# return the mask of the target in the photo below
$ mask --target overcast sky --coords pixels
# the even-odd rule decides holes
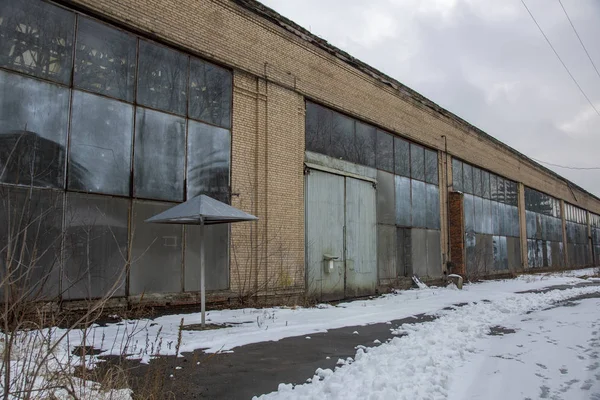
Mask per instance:
[[[265,4],[336,46],[398,80],[493,136],[533,158],[565,166],[584,167],[600,167],[600,117],[577,88],[535,25],[520,0],[260,0]],[[524,0],[567,66],[596,108],[600,111],[600,79],[586,55],[557,0]],[[600,69],[600,0],[561,0],[596,66]],[[600,197],[600,170],[571,170],[545,165]]]

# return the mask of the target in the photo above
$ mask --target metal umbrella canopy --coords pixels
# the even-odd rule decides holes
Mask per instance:
[[[259,220],[258,218],[252,215],[205,195],[199,195],[148,219],[144,222],[152,223],[173,224],[200,225],[200,271],[201,293],[201,326],[205,327],[205,287],[204,226],[207,225]]]

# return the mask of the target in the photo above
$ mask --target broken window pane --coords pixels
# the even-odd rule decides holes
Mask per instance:
[[[70,92],[67,88],[14,74],[0,70],[0,181],[7,183],[60,188],[64,187],[64,174],[66,158],[66,145]]]
[[[425,178],[425,170],[424,149],[422,146],[412,143],[410,144],[411,166],[411,176],[413,179],[424,180]]]
[[[74,85],[80,88],[131,102],[133,101],[135,78],[136,54],[136,38],[131,35],[84,17],[80,17],[78,21]]]
[[[138,103],[150,107],[182,115],[186,114],[187,86],[187,78],[188,56],[171,49],[140,40],[139,45],[139,57],[137,99]]]
[[[133,106],[118,101],[87,93],[75,91],[73,96],[69,166],[69,189],[117,195],[130,195],[130,173],[131,149],[133,132]]]
[[[206,122],[226,128],[231,128],[232,83],[232,79],[231,72],[223,68],[196,58],[191,58],[190,83],[189,116]]]
[[[425,175],[426,173],[425,180],[429,183],[438,184],[438,155],[437,151],[430,150],[425,148]]]
[[[395,166],[395,174],[410,177],[410,157],[409,142],[398,137],[394,137],[394,144]]]
[[[225,203],[229,203],[230,146],[231,146],[230,132],[225,129],[189,120],[188,124],[187,187],[187,198],[189,199],[201,194],[205,194]]]
[[[376,149],[376,162],[377,168],[390,172],[394,172],[393,136],[381,130],[377,130]]]
[[[73,13],[48,3],[36,0],[5,0],[0,3],[0,66],[26,73],[32,75],[66,84],[70,81],[72,66],[72,52],[75,17]]]
[[[185,153],[185,119],[180,117],[138,107],[136,115],[136,122],[134,172],[134,196],[165,200],[182,201],[184,193]]]

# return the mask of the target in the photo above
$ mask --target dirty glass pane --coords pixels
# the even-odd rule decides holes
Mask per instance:
[[[154,202],[144,202],[134,201],[132,211],[131,244],[132,260],[129,285],[131,295],[138,295],[142,294],[178,292],[182,291],[182,248],[183,226],[178,224],[162,224],[144,223],[145,220],[172,207],[174,205]]]
[[[482,232],[486,234],[493,234],[492,227],[492,221],[491,217],[492,211],[491,201],[487,199],[483,199],[482,204],[483,212],[482,210],[483,227]]]
[[[223,290],[229,288],[229,224],[206,225],[204,235],[205,240],[206,290]],[[185,250],[184,287],[185,291],[200,291],[200,256],[199,251],[200,247],[199,226],[188,225],[185,227],[186,245]]]
[[[187,77],[188,57],[176,51],[141,40],[139,44],[139,60],[137,86],[137,102],[142,105],[184,115],[186,111],[187,87]]]
[[[72,51],[75,21],[75,17],[73,13],[42,1],[36,0],[5,0],[0,3],[0,66],[66,84],[70,81],[72,65]]]
[[[136,114],[136,125],[134,157],[134,196],[163,200],[182,201],[184,196],[185,152],[185,119],[180,117],[138,107]]]
[[[358,164],[365,165],[371,167],[375,167],[375,151],[376,129],[372,126],[355,121],[355,131],[354,152],[356,155],[355,159]]]
[[[377,173],[377,186],[376,195],[377,207],[376,205],[377,222],[383,224],[396,225],[396,215],[395,210],[396,206],[395,201],[395,179],[393,174],[378,170]]]
[[[424,180],[425,178],[425,162],[424,147],[417,145],[413,143],[410,143],[411,165],[411,176],[413,179]]]
[[[474,198],[472,195],[466,194],[464,196],[464,216],[465,232],[469,234],[475,234],[475,223],[474,219],[475,217],[474,212],[475,214]]]
[[[427,197],[426,188],[426,183],[419,181],[413,180],[411,181],[412,191],[411,189],[412,197],[412,227],[426,227],[426,201]]]
[[[453,184],[453,190],[456,191],[461,191],[461,193],[464,189],[463,186],[463,168],[462,170],[463,163],[456,159],[452,159]]]
[[[395,175],[395,190],[396,212],[396,224],[402,226],[411,226],[411,180],[408,178]]]
[[[354,121],[350,118],[333,111],[332,118],[331,143],[331,147],[328,149],[327,154],[335,158],[352,162],[356,162],[357,156],[354,140]]]
[[[508,180],[505,181],[506,191],[506,203],[515,206],[518,204],[517,190],[517,186],[516,182]]]
[[[394,161],[393,136],[381,130],[377,130],[376,143],[376,165],[378,169],[382,169],[386,171],[394,173]]]
[[[491,234],[498,235],[500,230],[499,223],[499,203],[495,201],[491,201],[491,210],[492,214],[491,219],[492,226],[492,230]]]
[[[59,294],[60,270],[62,264],[60,258],[62,235],[63,201],[63,191],[58,191],[0,186],[0,282],[0,294],[4,295],[4,289],[9,288],[14,298],[25,298],[34,300],[49,299],[56,299]],[[10,275],[8,275],[5,262],[12,266]]]
[[[426,184],[427,198],[427,204],[426,227],[430,229],[440,229],[440,210],[439,195],[439,191],[437,186],[430,184]]]
[[[497,191],[496,193],[497,197],[497,201],[504,203],[506,201],[505,194],[505,181],[502,177],[498,177],[497,180]]]
[[[438,184],[438,153],[429,149],[425,149],[425,180],[429,183]]]
[[[128,104],[87,93],[75,91],[73,97],[69,164],[68,168],[70,189],[117,195],[130,195],[130,172],[131,150],[133,130],[133,106]]]
[[[190,118],[199,119],[206,122],[226,128],[231,128],[232,84],[232,76],[230,71],[223,68],[196,58],[191,58],[190,66],[189,107],[189,114]]]
[[[473,194],[476,196],[482,197],[483,193],[482,184],[482,180],[481,171],[478,167],[473,167]]]
[[[229,203],[229,183],[231,138],[228,130],[192,121],[188,121],[188,130],[187,179],[187,198],[189,199],[200,194],[205,194],[225,203]]]
[[[489,199],[490,197],[490,173],[486,171],[481,171],[482,177],[482,195],[484,198]]]
[[[477,233],[484,233],[485,217],[483,211],[483,198],[479,197],[474,197],[475,214],[474,215],[475,220],[474,221],[474,228]]]
[[[394,137],[394,146],[395,168],[395,174],[410,177],[410,157],[409,142],[398,137]]]
[[[490,174],[490,196],[491,200],[496,201],[498,201],[498,192],[497,181],[498,177],[494,174]]]
[[[520,227],[519,214],[518,207],[516,206],[511,206],[511,210],[512,230],[512,236],[517,237],[521,236],[520,235]]]
[[[536,238],[537,231],[537,227],[535,214],[531,211],[526,211],[526,230],[527,238],[532,238],[530,239]]]
[[[78,21],[74,83],[76,87],[124,100],[129,102],[133,101],[135,78],[136,54],[136,37],[84,17],[80,17]]]
[[[463,184],[464,192],[467,193],[472,194],[473,192],[473,168],[470,164],[463,163]]]
[[[332,117],[332,112],[324,107],[307,101],[306,104],[306,150],[328,155],[331,143]]]
[[[8,183],[60,188],[64,187],[64,173],[66,158],[66,143],[69,107],[69,89],[10,73],[0,71],[0,181]]]
[[[128,244],[128,220],[129,200],[120,198],[74,193],[67,193],[67,207],[65,211],[65,250],[66,264],[62,279],[62,291],[65,298],[70,299],[98,298],[114,291],[113,296],[125,296],[125,284]]]

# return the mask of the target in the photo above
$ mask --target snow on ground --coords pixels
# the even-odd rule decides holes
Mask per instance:
[[[439,311],[439,319],[427,323],[402,325],[395,333],[403,335],[377,347],[359,348],[353,362],[345,364],[335,370],[318,370],[310,382],[302,385],[280,384],[277,392],[261,396],[260,400],[290,399],[486,399],[550,398],[554,399],[593,398],[595,393],[599,396],[596,371],[598,367],[596,346],[600,345],[593,310],[599,300],[586,301],[581,309],[584,315],[561,321],[569,312],[562,309],[537,313],[528,320],[519,336],[493,339],[488,338],[491,327],[506,323],[518,324],[528,312],[542,310],[574,296],[600,292],[600,287],[594,286],[551,291],[544,293],[506,294],[500,297],[495,290],[489,301],[472,303],[456,309]],[[506,357],[506,361],[499,369],[495,355]],[[496,345],[495,351],[490,351],[489,342]],[[566,346],[560,351],[554,351],[560,345]],[[580,309],[570,309],[571,314]],[[537,350],[547,352],[538,355]],[[532,397],[521,397],[523,393]],[[528,382],[520,389],[523,381]],[[570,396],[576,393],[579,397]]]
[[[539,398],[579,400],[600,399],[600,332],[599,299],[586,299],[576,305],[555,308],[526,315],[519,315],[509,319],[503,323],[503,327],[512,328],[517,332],[501,336],[493,336],[474,344],[477,353],[467,363],[455,370],[449,392],[451,399],[493,400]]]
[[[490,281],[474,284],[466,284],[462,290],[447,288],[431,288],[396,292],[368,300],[360,300],[337,305],[320,305],[314,308],[280,308],[221,310],[207,312],[207,322],[233,324],[228,328],[205,331],[182,331],[179,353],[202,349],[209,353],[231,350],[238,346],[265,341],[276,341],[287,337],[308,335],[342,327],[385,322],[421,313],[432,313],[453,304],[486,300],[504,299],[510,293],[538,289],[554,285],[573,285],[584,281],[576,276],[592,275],[593,268],[552,274],[524,275],[515,279]],[[103,355],[113,355],[130,354],[130,358],[146,362],[156,355],[175,355],[181,321],[186,325],[200,323],[200,313],[162,316],[153,320],[127,320],[102,327],[94,327],[92,333],[88,332],[86,344],[105,351]],[[73,347],[82,344],[82,333],[74,330],[69,339]]]

